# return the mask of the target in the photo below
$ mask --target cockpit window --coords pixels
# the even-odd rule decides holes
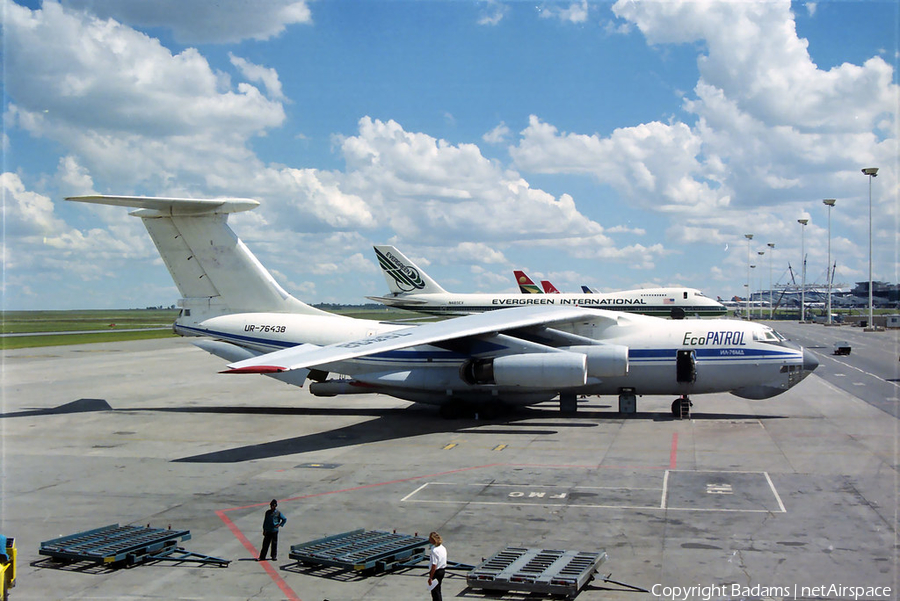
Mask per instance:
[[[786,340],[785,338],[770,328],[759,331],[754,331],[753,338],[756,341],[770,343],[780,343]]]

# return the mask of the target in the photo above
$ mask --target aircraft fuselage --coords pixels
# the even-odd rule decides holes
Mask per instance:
[[[620,394],[630,388],[637,395],[730,392],[746,398],[769,398],[787,390],[815,368],[813,355],[790,343],[762,324],[729,320],[661,320],[623,313],[614,325],[592,319],[535,334],[534,342],[500,334],[454,348],[454,344],[421,345],[315,367],[332,374],[353,373],[353,378],[310,383],[313,394],[329,395],[350,392],[379,392],[414,401],[437,404],[453,399],[480,402],[500,401],[510,404],[528,404],[551,399],[561,393],[596,395]],[[196,324],[180,318],[175,329],[181,334],[211,337],[241,347],[267,353],[304,344],[326,345],[352,341],[357,345],[380,339],[410,326],[360,319],[271,313],[243,313],[215,317]],[[601,356],[593,369],[588,361],[586,377],[576,375],[569,381],[565,365],[558,362],[620,348],[626,361],[615,368],[612,358]],[[466,377],[480,358],[489,356],[493,372],[510,374],[502,381]],[[527,353],[551,360],[553,383],[547,381],[534,366],[516,363]],[[504,360],[509,364],[505,373],[497,369]],[[565,335],[571,335],[575,341],[565,341]]]

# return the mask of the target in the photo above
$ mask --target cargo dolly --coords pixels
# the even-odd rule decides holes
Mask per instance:
[[[593,577],[598,568],[607,558],[606,552],[593,552],[507,547],[484,561],[469,572],[466,577],[468,587],[473,588],[507,591],[522,591],[558,595],[574,598]]]
[[[378,530],[359,529],[335,535],[328,536],[292,546],[289,557],[304,565],[328,566],[357,571],[382,572],[404,567],[411,567],[429,558],[424,551],[429,543],[427,538],[418,536]],[[471,565],[456,563],[448,563],[448,569],[472,569]]]
[[[189,531],[114,524],[42,542],[38,554],[48,556],[56,561],[69,563],[78,562],[86,562],[116,567],[129,567],[148,561],[168,561],[202,563],[226,568],[231,561],[186,551],[177,543],[191,538]]]

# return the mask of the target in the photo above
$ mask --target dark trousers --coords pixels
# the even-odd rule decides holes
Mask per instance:
[[[445,574],[445,568],[436,569],[432,580],[437,580],[438,584],[431,591],[432,601],[442,601],[441,583]]]
[[[271,543],[271,557],[274,561],[277,557],[278,533],[276,530],[275,532],[264,532],[264,536],[262,548],[259,557],[260,561],[264,559]]]

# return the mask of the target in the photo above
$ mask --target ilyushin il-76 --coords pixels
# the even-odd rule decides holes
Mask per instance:
[[[487,410],[505,405],[530,405],[558,398],[562,411],[575,411],[577,395],[619,395],[620,410],[633,411],[640,395],[674,395],[673,412],[685,413],[694,394],[729,392],[747,399],[764,399],[786,392],[819,365],[813,355],[763,324],[725,319],[664,319],[645,315],[572,306],[536,305],[510,308],[417,325],[384,322],[337,315],[314,308],[286,292],[228,226],[228,214],[256,208],[258,201],[237,198],[187,199],[110,196],[82,196],[67,200],[131,207],[143,221],[182,296],[174,330],[181,335],[199,337],[195,345],[229,362],[225,374],[261,374],[309,389],[314,396],[379,393],[411,401],[442,406],[449,414],[461,407]]]

